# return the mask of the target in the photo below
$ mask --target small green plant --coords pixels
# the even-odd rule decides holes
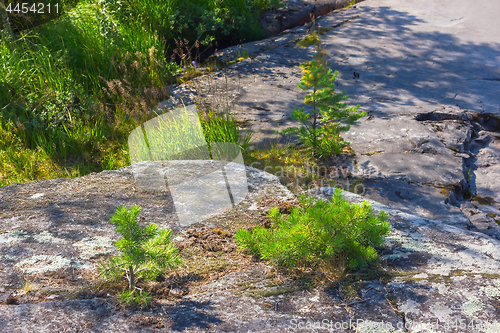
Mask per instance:
[[[35,290],[36,288],[36,286],[33,281],[26,279],[24,283],[22,284],[21,289],[25,291],[25,292],[29,292]]]
[[[469,167],[467,170],[467,174],[466,176],[467,180],[470,180],[473,176],[472,172],[470,171],[472,171]]]
[[[301,47],[317,46],[321,43],[320,42],[318,35],[314,29],[313,27],[310,31],[310,36],[308,36],[301,40],[297,42],[297,45]]]
[[[171,242],[172,231],[165,229],[159,229],[156,224],[151,223],[146,227],[142,228],[137,221],[140,210],[139,206],[133,205],[128,212],[125,206],[119,206],[116,211],[111,217],[111,221],[116,224],[115,230],[123,236],[115,244],[116,248],[122,255],[109,258],[100,268],[100,273],[109,280],[116,281],[126,278],[128,282],[128,289],[121,293],[121,300],[128,305],[137,303],[147,305],[151,300],[151,296],[136,285],[139,280],[147,281],[155,279],[159,275],[168,269],[173,268],[180,264],[181,260],[176,248]]]
[[[225,65],[230,66],[241,61],[250,57],[252,57],[252,54],[246,49],[242,46],[240,45],[241,48],[242,49],[237,52],[236,58],[235,60],[227,61]]]
[[[341,139],[340,132],[347,131],[350,129],[350,125],[354,124],[358,119],[366,115],[366,112],[356,113],[359,105],[347,107],[347,103],[341,101],[348,99],[348,94],[335,92],[335,79],[338,74],[338,70],[333,73],[329,68],[326,59],[326,53],[319,45],[319,41],[318,34],[311,30],[311,39],[315,40],[316,50],[316,56],[312,61],[300,64],[304,72],[298,87],[303,90],[308,91],[312,89],[312,92],[304,98],[306,105],[312,106],[312,112],[304,112],[304,107],[293,110],[292,119],[299,121],[303,124],[300,128],[294,127],[289,128],[277,133],[283,136],[290,134],[296,134],[305,146],[309,149],[312,156],[321,158],[326,155],[337,154],[348,144]]]
[[[151,304],[152,298],[149,292],[143,291],[139,293],[129,290],[124,290],[120,295],[120,300],[124,305],[129,306],[137,304],[143,304],[146,308],[150,302]]]
[[[253,132],[247,130],[240,136],[239,125],[235,118],[227,113],[213,111],[203,112],[198,109],[189,111],[187,107],[182,107],[179,112],[160,115],[154,119],[151,125],[146,125],[152,129],[148,135],[148,142],[150,149],[154,152],[152,156],[153,160],[198,159],[215,159],[225,152],[234,157],[238,155],[237,148],[244,152],[248,149]],[[148,160],[148,147],[142,147],[132,153],[132,161]],[[221,143],[232,143],[228,147]],[[197,116],[194,122],[193,116]],[[208,148],[205,143],[208,143]]]
[[[240,136],[239,126],[237,120],[227,112],[210,110],[203,115],[199,111],[201,118],[201,123],[206,140],[209,144],[213,142],[226,142],[235,144],[244,152],[249,148],[250,142],[254,133],[248,129]]]
[[[237,242],[244,248],[249,249],[261,257],[276,265],[292,267],[324,264],[328,267],[348,267],[353,269],[365,266],[378,257],[375,247],[383,244],[384,236],[388,234],[391,227],[387,220],[388,214],[384,212],[374,215],[372,206],[366,201],[360,204],[352,204],[342,196],[341,190],[337,189],[329,201],[323,200],[314,201],[313,197],[299,196],[300,206],[292,208],[289,217],[280,213],[276,206],[267,213],[273,222],[270,228],[256,226],[250,231],[241,228],[234,236]]]

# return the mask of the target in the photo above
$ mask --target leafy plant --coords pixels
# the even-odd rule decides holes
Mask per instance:
[[[142,26],[152,31],[157,31],[158,35],[168,41],[185,38],[192,43],[197,42],[206,46],[215,41],[229,38],[233,40],[248,39],[256,40],[263,37],[264,33],[259,24],[260,13],[267,8],[284,6],[283,2],[279,0],[239,0],[209,1],[205,0],[187,1],[172,0],[166,1],[134,0],[125,0],[117,15],[118,19],[123,22],[136,21]],[[175,46],[171,43],[167,43],[167,50],[171,51]]]
[[[116,211],[111,217],[111,221],[116,224],[115,230],[123,236],[115,243],[116,249],[122,253],[118,256],[109,258],[100,268],[100,273],[108,279],[112,281],[117,281],[125,277],[128,282],[128,289],[121,294],[121,299],[127,304],[139,301],[146,304],[150,299],[149,295],[136,286],[139,279],[144,281],[153,280],[167,269],[176,267],[181,261],[176,248],[171,242],[172,230],[158,229],[157,224],[151,223],[146,227],[142,228],[137,221],[140,210],[139,206],[133,205],[128,212],[125,206],[119,206]],[[139,290],[139,295],[136,294],[136,290]]]
[[[372,206],[366,201],[360,204],[352,204],[342,196],[341,190],[337,189],[329,201],[319,199],[315,203],[313,197],[299,196],[300,206],[292,208],[289,216],[281,214],[276,206],[267,213],[273,222],[269,229],[257,226],[250,231],[241,228],[234,236],[237,242],[244,248],[248,249],[274,264],[291,267],[324,264],[330,267],[338,267],[344,265],[353,269],[365,266],[378,257],[375,247],[382,245],[385,236],[390,231],[390,224],[387,220],[388,214],[384,212],[374,215]]]
[[[304,107],[293,110],[292,119],[299,121],[303,124],[300,128],[294,127],[289,128],[277,133],[283,135],[292,134],[296,134],[305,146],[309,148],[312,156],[317,157],[322,157],[333,153],[338,154],[347,143],[341,139],[339,133],[350,129],[350,125],[354,124],[357,120],[366,114],[365,112],[355,113],[360,105],[347,107],[347,103],[341,101],[348,99],[348,95],[344,93],[337,93],[335,90],[335,80],[338,74],[336,70],[332,75],[332,71],[328,66],[326,59],[326,53],[319,45],[319,39],[317,34],[312,30],[309,38],[316,41],[312,44],[316,46],[316,56],[312,61],[300,64],[304,72],[298,87],[303,90],[308,91],[313,90],[310,94],[305,96],[304,100],[306,105],[312,106],[312,112],[304,112]]]

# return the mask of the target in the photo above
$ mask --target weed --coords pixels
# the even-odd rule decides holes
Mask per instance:
[[[125,290],[125,291],[121,293],[119,297],[121,302],[126,306],[130,306],[137,305],[147,307],[151,303],[153,299],[150,295],[150,293],[146,291],[140,290],[140,293],[128,290]]]
[[[27,279],[22,285],[21,288],[23,290],[26,292],[28,292],[32,291],[36,289],[36,285],[31,281]]]
[[[469,168],[467,169],[466,178],[468,180],[470,180],[473,176],[472,170]]]
[[[311,33],[313,34],[304,38],[297,42],[297,45],[301,47],[307,47],[315,45],[319,45],[319,39],[318,39],[316,34],[315,33]]]
[[[240,136],[239,125],[235,118],[226,113],[224,113],[209,110],[202,118],[201,124],[204,131],[205,138],[208,143],[214,143],[219,142],[232,143],[238,146],[242,151],[246,151],[249,147],[253,134],[250,130],[246,129],[242,137]]]
[[[252,56],[248,51],[248,50],[243,47],[242,48],[242,49],[238,51],[238,52],[236,56],[236,60],[228,61],[226,63],[227,66],[230,66],[234,64],[244,60]]]

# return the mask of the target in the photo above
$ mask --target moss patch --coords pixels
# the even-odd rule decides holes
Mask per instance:
[[[488,196],[484,197],[481,197],[476,195],[472,197],[472,201],[477,202],[482,205],[491,205],[497,202],[492,198]]]
[[[334,28],[328,27],[317,27],[315,30],[317,33],[321,35],[326,33],[327,32],[328,32]]]
[[[311,36],[309,36],[297,42],[297,45],[301,47],[308,47],[314,45],[318,45],[319,43],[319,39],[315,37]]]
[[[440,191],[441,194],[447,197],[449,196],[453,188],[451,187],[443,187]]]
[[[254,291],[249,294],[249,296],[256,298],[267,297],[280,295],[296,291],[300,289],[299,287],[279,287],[275,289],[266,290],[262,290]]]

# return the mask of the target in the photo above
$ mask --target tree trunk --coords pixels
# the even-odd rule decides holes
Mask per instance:
[[[130,264],[129,269],[129,290],[134,291],[135,287],[135,281],[133,265],[132,267]]]
[[[0,27],[2,34],[1,38],[6,38],[9,40],[14,40],[14,36],[9,20],[4,0],[0,0]]]
[[[314,115],[312,127],[313,131],[313,148],[312,155],[314,158],[316,154],[317,136],[316,129],[317,119],[316,100],[314,99],[316,92],[316,86],[314,86],[313,91],[313,115]]]

